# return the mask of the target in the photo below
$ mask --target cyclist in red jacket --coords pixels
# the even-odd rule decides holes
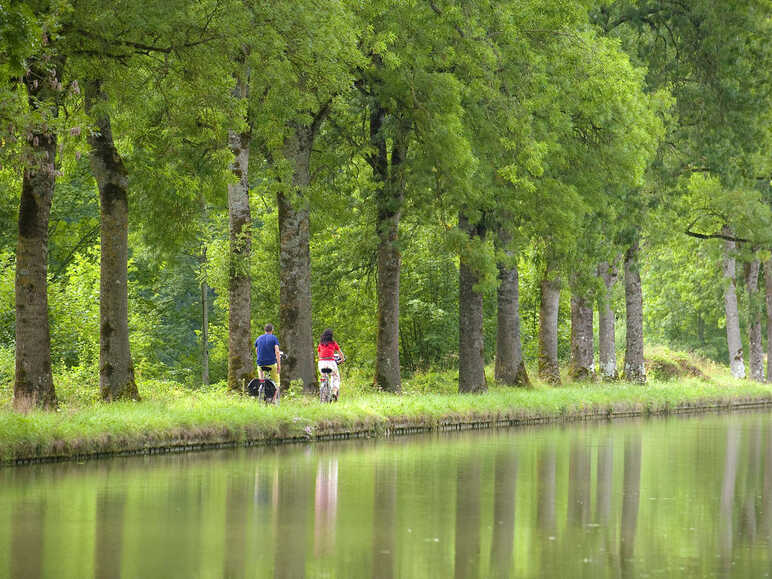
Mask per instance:
[[[320,372],[324,368],[330,368],[332,371],[331,375],[332,395],[333,399],[337,400],[339,394],[340,384],[340,375],[338,367],[338,362],[343,362],[345,358],[339,346],[333,337],[333,333],[332,329],[328,328],[323,331],[317,350],[318,354],[318,368]]]

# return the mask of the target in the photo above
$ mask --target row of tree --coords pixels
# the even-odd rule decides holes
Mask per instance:
[[[770,245],[770,171],[771,119],[770,10],[762,0],[680,2],[675,0],[457,2],[452,0],[251,2],[243,0],[170,1],[150,8],[145,2],[34,0],[0,8],[0,136],[4,203],[18,202],[15,260],[15,399],[17,407],[55,404],[48,302],[48,281],[67,272],[75,256],[99,241],[99,377],[103,399],[138,398],[130,344],[130,257],[141,245],[159,270],[183,247],[199,244],[202,272],[211,272],[213,235],[227,210],[229,242],[222,263],[227,279],[227,380],[237,390],[254,373],[252,338],[253,298],[277,288],[254,288],[256,238],[277,207],[278,253],[278,324],[287,358],[282,380],[302,380],[306,393],[316,388],[312,314],[334,296],[312,291],[314,277],[335,275],[324,254],[339,251],[333,240],[311,270],[314,239],[361,231],[352,275],[375,271],[374,383],[385,391],[400,392],[407,332],[400,310],[404,251],[429,227],[440,234],[428,254],[458,255],[458,363],[460,392],[485,390],[486,295],[496,295],[495,379],[508,384],[528,384],[521,339],[518,263],[535,264],[539,288],[538,365],[541,378],[559,383],[560,291],[571,290],[571,376],[580,379],[594,375],[593,306],[599,311],[599,369],[604,378],[617,378],[613,292],[618,275],[624,271],[626,342],[624,373],[629,380],[645,381],[640,244],[675,236],[723,240],[727,344],[735,375],[745,372],[734,274],[738,255],[746,262],[751,377],[762,380],[762,314],[758,286],[759,265]],[[49,270],[50,215],[55,193],[80,180],[79,191],[88,191],[92,177],[99,190],[99,216],[85,219],[74,210],[62,220],[84,227],[54,273]],[[208,278],[200,274],[204,381],[208,381]],[[129,198],[137,240],[130,247]],[[274,265],[260,262],[259,277]]]

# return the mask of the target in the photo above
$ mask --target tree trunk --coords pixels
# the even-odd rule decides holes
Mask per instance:
[[[201,282],[202,323],[201,336],[202,372],[202,384],[205,386],[209,384],[209,363],[208,340],[208,294],[209,288],[205,276]],[[202,245],[201,262],[202,270],[205,270],[207,263],[207,252],[206,245]]]
[[[617,272],[615,267],[605,262],[599,265],[598,272],[604,283],[605,295],[602,299],[598,300],[599,318],[599,365],[601,377],[605,381],[613,381],[617,380],[615,332],[615,315],[611,307],[613,287],[617,279]]]
[[[520,332],[519,297],[519,283],[517,266],[510,251],[503,247],[511,264],[498,263],[499,277],[497,321],[498,319],[495,365],[495,380],[508,385],[519,386],[529,386],[530,382],[525,367],[522,355]],[[507,236],[503,231],[499,231],[499,239],[505,247],[508,242]]]
[[[764,263],[765,287],[765,292],[767,316],[767,382],[772,381],[772,257]]]
[[[592,301],[582,296],[573,295],[571,299],[571,356],[569,370],[569,374],[573,380],[579,381],[590,380],[594,379],[594,338]]]
[[[403,138],[397,138],[392,146],[390,167],[387,152],[386,136],[381,132],[386,113],[383,109],[377,108],[372,111],[370,119],[370,135],[376,151],[370,158],[376,180],[380,187],[376,197],[378,246],[377,257],[378,276],[377,281],[377,338],[374,384],[386,392],[401,393],[401,383],[399,349],[399,306],[401,255],[398,232],[404,195],[404,178],[402,165],[407,150]]]
[[[560,371],[558,360],[558,318],[561,284],[560,278],[556,274],[554,265],[549,263],[540,284],[541,292],[539,327],[539,358],[538,362],[540,378],[548,383],[561,384]]]
[[[637,238],[625,254],[624,268],[625,272],[626,322],[626,343],[624,373],[626,381],[644,384],[646,380],[644,357],[643,326],[643,301],[638,259],[639,243]]]
[[[31,127],[27,145],[28,161],[23,173],[22,188],[19,208],[15,282],[16,339],[14,397],[14,408],[25,411],[32,407],[53,408],[57,403],[51,364],[47,292],[48,226],[55,183],[55,161],[57,138],[52,120],[58,113],[58,99],[59,69],[48,71],[40,61],[32,61],[28,72],[23,79],[27,91],[30,108],[43,114],[44,120],[40,126]]]
[[[278,207],[280,246],[280,323],[283,345],[287,358],[282,364],[282,382],[286,388],[292,380],[302,380],[304,393],[309,394],[314,392],[317,381],[314,354],[312,321],[310,238],[309,212],[307,192],[310,181],[310,157],[314,136],[314,127],[294,126],[284,142],[284,155],[294,168],[291,187],[280,190],[277,197]]]
[[[725,279],[725,290],[724,295],[727,338],[731,374],[736,378],[745,378],[745,371],[743,350],[740,329],[735,277],[736,273],[736,262],[734,254],[736,246],[736,242],[725,240],[724,246],[723,275]],[[731,236],[733,231],[726,225],[722,230],[725,235]]]
[[[479,275],[473,266],[469,264],[468,255],[462,250],[460,258],[459,277],[459,393],[483,392],[487,390],[487,386],[484,368],[483,310],[483,297],[481,292],[474,287],[479,283]],[[459,217],[459,226],[461,230],[466,232],[472,237],[484,237],[484,230],[480,227],[472,226],[462,213]]]
[[[764,382],[763,353],[761,322],[761,306],[759,298],[758,286],[760,266],[760,260],[754,259],[750,262],[745,264],[745,276],[748,299],[749,354],[749,361],[750,379],[759,382]]]
[[[251,322],[251,280],[249,272],[249,260],[251,252],[251,219],[247,178],[250,135],[229,130],[229,146],[234,155],[234,161],[231,169],[239,181],[228,185],[228,196],[230,239],[229,306],[229,345],[228,368],[228,387],[232,390],[243,391],[246,382],[253,374],[253,365],[250,320]]]
[[[139,399],[130,349],[128,318],[128,181],[127,172],[114,143],[109,115],[98,108],[105,103],[107,98],[102,90],[101,81],[86,82],[85,91],[86,107],[95,124],[96,131],[91,133],[88,139],[91,148],[90,165],[100,192],[100,225],[101,247],[100,270],[100,391],[103,400]]]

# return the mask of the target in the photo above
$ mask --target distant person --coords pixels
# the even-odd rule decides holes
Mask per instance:
[[[317,350],[318,354],[318,368],[320,372],[324,368],[332,369],[331,376],[332,396],[334,400],[338,399],[340,384],[340,375],[338,367],[338,361],[343,362],[345,358],[339,346],[333,337],[333,330],[328,328],[323,331]]]
[[[267,323],[264,327],[265,333],[256,339],[255,344],[258,372],[258,377],[264,380],[264,373],[263,368],[268,368],[278,387],[278,376],[281,372],[280,365],[280,353],[279,342],[277,338],[273,333],[273,324]]]

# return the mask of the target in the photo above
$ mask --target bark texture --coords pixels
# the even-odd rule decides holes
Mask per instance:
[[[584,296],[572,295],[571,300],[571,355],[569,369],[569,373],[572,379],[579,381],[590,380],[594,379],[594,338],[592,301]]]
[[[208,339],[208,294],[209,288],[205,277],[201,283],[202,326],[201,333],[202,377],[202,385],[209,385],[209,362]],[[207,256],[206,246],[202,246],[201,261],[202,269],[206,270]]]
[[[23,412],[32,407],[53,408],[57,403],[51,367],[47,290],[48,228],[55,183],[55,157],[57,145],[57,136],[53,127],[44,122],[31,128],[26,149],[28,156],[23,174],[19,210],[15,281],[16,344],[15,361],[14,407]],[[34,60],[23,80],[27,91],[30,109],[55,117],[58,113],[58,99],[59,69],[50,70]]]
[[[639,247],[637,238],[625,254],[624,268],[625,272],[626,324],[626,344],[624,368],[625,377],[629,382],[646,383],[644,356],[643,326],[643,300],[638,258]]]
[[[109,116],[101,107],[107,99],[98,80],[86,83],[86,104],[96,129],[88,138],[91,149],[90,156],[90,165],[100,192],[100,390],[103,400],[133,399],[139,400],[130,350],[128,318],[128,176],[121,157],[115,146]]]
[[[228,387],[232,390],[243,391],[246,383],[253,374],[253,352],[251,336],[251,279],[249,273],[249,260],[251,252],[251,219],[247,178],[248,168],[250,134],[229,131],[229,146],[234,156],[234,160],[231,168],[238,181],[228,185],[228,196],[230,244],[229,297],[229,343],[228,366]]]
[[[758,287],[760,267],[760,262],[757,258],[745,264],[745,280],[748,299],[749,356],[749,369],[750,379],[759,382],[764,382],[763,353],[761,315],[761,305]]]
[[[764,263],[765,293],[767,319],[767,381],[772,380],[772,257]]]
[[[726,326],[730,368],[732,375],[736,378],[745,378],[745,372],[743,348],[741,338],[736,288],[736,261],[735,257],[736,243],[727,239],[724,243],[723,274],[725,281],[725,289],[724,293]],[[732,236],[732,230],[725,226],[722,230],[723,235]]]
[[[487,390],[487,385],[484,370],[483,309],[483,297],[481,292],[474,287],[479,283],[479,274],[469,262],[468,257],[462,250],[460,259],[459,274],[459,393],[483,392]],[[484,237],[484,232],[481,228],[471,226],[465,216],[459,215],[459,227],[474,237]]]
[[[561,285],[561,279],[555,275],[555,267],[549,264],[540,283],[541,293],[539,324],[539,356],[538,365],[540,378],[546,382],[554,384],[561,384],[560,371],[558,361],[558,316]]]
[[[519,298],[519,282],[517,266],[514,261],[510,264],[498,264],[499,278],[497,320],[498,321],[495,366],[495,378],[497,382],[513,386],[529,386],[530,382],[525,367],[522,354],[520,331]],[[503,235],[500,231],[499,238],[501,239]]]
[[[280,247],[280,326],[282,330],[282,344],[287,357],[283,362],[281,379],[285,389],[292,380],[302,380],[304,393],[309,394],[314,392],[317,380],[314,357],[312,318],[310,239],[310,226],[307,190],[310,183],[310,158],[314,135],[314,126],[294,126],[284,142],[284,155],[293,167],[292,185],[278,192],[278,208]]]
[[[614,381],[618,379],[616,359],[615,324],[615,314],[611,306],[613,289],[618,277],[616,268],[605,262],[599,265],[598,273],[604,283],[605,295],[598,301],[599,319],[598,339],[599,347],[599,369],[601,377],[604,381]]]
[[[382,130],[386,114],[384,109],[375,107],[370,115],[370,134],[374,149],[370,162],[379,186],[376,198],[376,223],[378,238],[377,261],[378,274],[377,285],[377,345],[374,384],[382,390],[394,393],[401,393],[401,386],[399,343],[399,308],[401,253],[398,233],[404,194],[403,164],[406,152],[405,139],[400,136],[394,140],[391,146],[390,164],[386,138]]]

